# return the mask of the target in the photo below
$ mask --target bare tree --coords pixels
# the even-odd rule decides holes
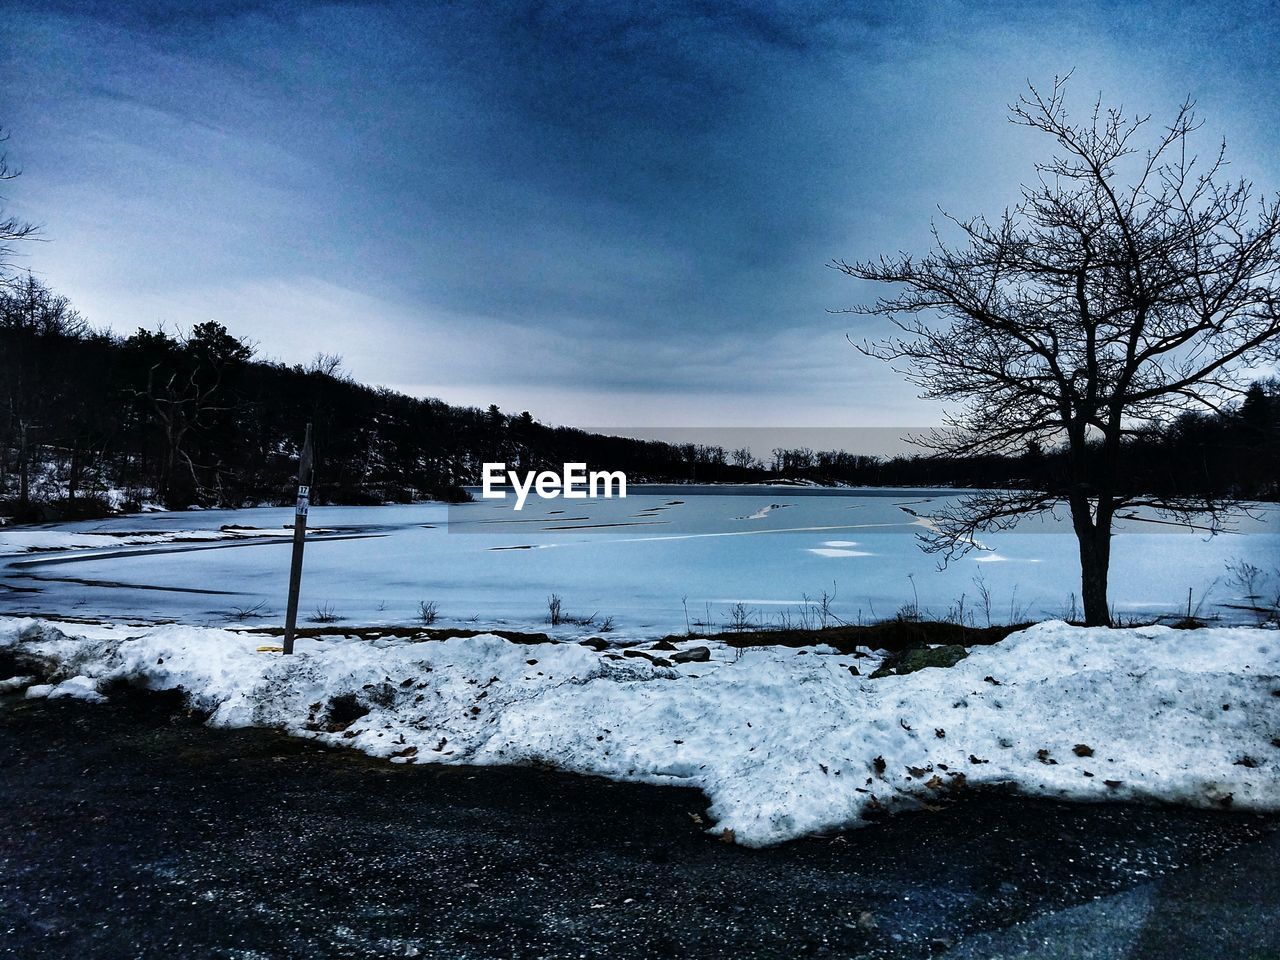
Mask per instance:
[[[0,455],[0,468],[7,467],[7,447],[17,447],[18,503],[23,510],[30,505],[31,467],[39,455],[39,430],[55,426],[48,421],[46,409],[52,399],[49,385],[34,371],[50,371],[59,351],[69,341],[85,336],[89,325],[65,297],[56,294],[29,273],[0,284],[0,336],[4,336],[0,356],[0,447],[6,448]]]
[[[344,370],[344,358],[339,354],[335,353],[317,352],[306,368],[307,373],[314,374],[335,379],[349,379]]]
[[[4,198],[0,195],[0,286],[7,286],[17,281],[17,275],[13,273],[11,260],[14,242],[33,238],[37,230],[36,226],[12,215],[5,209]],[[20,171],[10,166],[4,153],[0,151],[0,181],[12,180],[20,175]],[[0,145],[8,140],[8,135],[0,128]]]
[[[959,243],[948,244],[935,226],[935,248],[924,257],[901,255],[868,262],[831,264],[851,277],[899,285],[899,292],[849,312],[888,317],[903,333],[859,348],[866,354],[905,366],[904,373],[929,398],[953,402],[944,430],[917,440],[944,456],[1022,451],[1032,444],[1061,446],[1069,465],[1062,478],[1037,490],[986,492],[936,515],[925,547],[949,559],[974,547],[976,535],[1067,503],[1079,545],[1085,618],[1090,626],[1109,623],[1107,587],[1113,520],[1123,507],[1150,507],[1184,519],[1201,512],[1217,530],[1230,503],[1201,498],[1161,498],[1135,488],[1121,466],[1127,436],[1161,425],[1188,407],[1216,408],[1241,393],[1248,373],[1280,355],[1280,210],[1275,199],[1257,198],[1250,183],[1225,179],[1225,143],[1207,164],[1188,152],[1187,140],[1200,125],[1188,100],[1146,151],[1134,144],[1149,120],[1097,105],[1083,123],[1070,118],[1064,104],[1065,81],[1056,80],[1048,97],[1031,88],[1011,109],[1011,122],[1051,135],[1058,147],[1052,159],[1037,166],[1037,179],[998,221],[947,219],[958,229]]]
[[[251,358],[254,347],[231,336],[224,326],[214,321],[197,324],[181,342],[170,339],[162,332],[152,335],[171,355],[152,365],[148,373],[146,396],[165,437],[165,456],[161,478],[161,489],[167,504],[172,507],[185,507],[200,487],[197,465],[187,447],[188,434],[208,427],[213,417],[230,409],[222,392],[227,371]]]

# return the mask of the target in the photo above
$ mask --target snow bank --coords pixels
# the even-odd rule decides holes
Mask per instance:
[[[1045,622],[992,647],[977,647],[955,667],[869,680],[877,659],[835,654],[829,648],[732,650],[703,640],[713,659],[668,667],[574,644],[517,645],[490,635],[436,642],[343,639],[301,640],[292,659],[264,649],[264,638],[232,631],[171,625],[138,631],[0,618],[0,645],[45,662],[55,686],[93,692],[107,679],[122,678],[164,689],[181,688],[221,726],[269,725],[401,762],[498,764],[536,761],[612,778],[700,787],[710,797],[717,831],[730,830],[741,844],[764,845],[819,831],[852,826],[883,810],[919,805],[965,785],[999,785],[1028,794],[1081,800],[1136,799],[1266,810],[1280,808],[1280,632],[1242,628],[1177,631],[1160,627],[1108,631]]]
[[[81,674],[56,684],[40,684],[28,686],[24,695],[29,698],[47,698],[51,699],[68,698],[92,701],[102,701],[106,699],[97,689],[97,681]]]

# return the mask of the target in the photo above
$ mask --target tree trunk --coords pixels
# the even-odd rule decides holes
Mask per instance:
[[[1108,598],[1108,580],[1111,539],[1110,523],[1103,525],[1091,526],[1086,530],[1077,529],[1081,567],[1082,595],[1086,626],[1109,626],[1111,622]]]
[[[29,464],[28,441],[28,424],[24,422],[20,424],[19,473],[19,503],[25,509],[29,503]]]
[[[81,469],[80,443],[78,438],[73,444],[68,470],[68,491],[67,498],[69,509],[74,510],[78,492]]]

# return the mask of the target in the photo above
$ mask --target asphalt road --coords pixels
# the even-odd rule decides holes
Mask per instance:
[[[756,851],[709,838],[698,823],[706,803],[694,790],[617,784],[537,769],[396,766],[259,730],[212,730],[153,698],[97,704],[0,700],[0,957],[45,957],[683,957],[1215,958],[1280,959],[1280,819],[1241,814],[1115,805],[1084,806],[976,795],[934,812],[901,815],[853,832]]]

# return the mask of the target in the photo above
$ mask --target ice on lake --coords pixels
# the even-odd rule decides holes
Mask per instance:
[[[532,499],[519,514],[504,502],[311,508],[300,620],[323,608],[354,624],[413,622],[421,601],[435,601],[442,623],[546,629],[547,596],[558,593],[571,616],[612,617],[620,634],[653,635],[686,629],[686,623],[724,625],[739,602],[756,622],[771,623],[825,592],[835,594],[833,613],[850,623],[890,617],[911,601],[940,618],[963,602],[981,625],[987,616],[977,605],[979,578],[991,592],[993,621],[1064,616],[1079,588],[1076,545],[1067,522],[1049,517],[1026,521],[1014,531],[983,537],[983,548],[939,571],[936,557],[923,554],[916,539],[926,515],[956,493],[935,491],[748,487],[633,487],[625,500]],[[290,550],[282,529],[292,522],[292,507],[138,515],[41,529],[66,535],[67,550],[52,536],[39,552],[28,552],[0,534],[0,612],[177,619],[218,624],[250,610],[249,623],[282,620]],[[1240,592],[1223,580],[1226,561],[1242,557],[1268,571],[1280,566],[1280,511],[1270,504],[1239,521],[1237,532],[1210,537],[1201,531],[1136,520],[1124,522],[1113,547],[1112,598],[1117,614],[1139,616],[1185,611],[1189,589],[1208,614]],[[144,534],[220,531],[224,527],[249,527],[230,541],[160,542]],[[84,534],[107,534],[120,545],[103,546]]]

